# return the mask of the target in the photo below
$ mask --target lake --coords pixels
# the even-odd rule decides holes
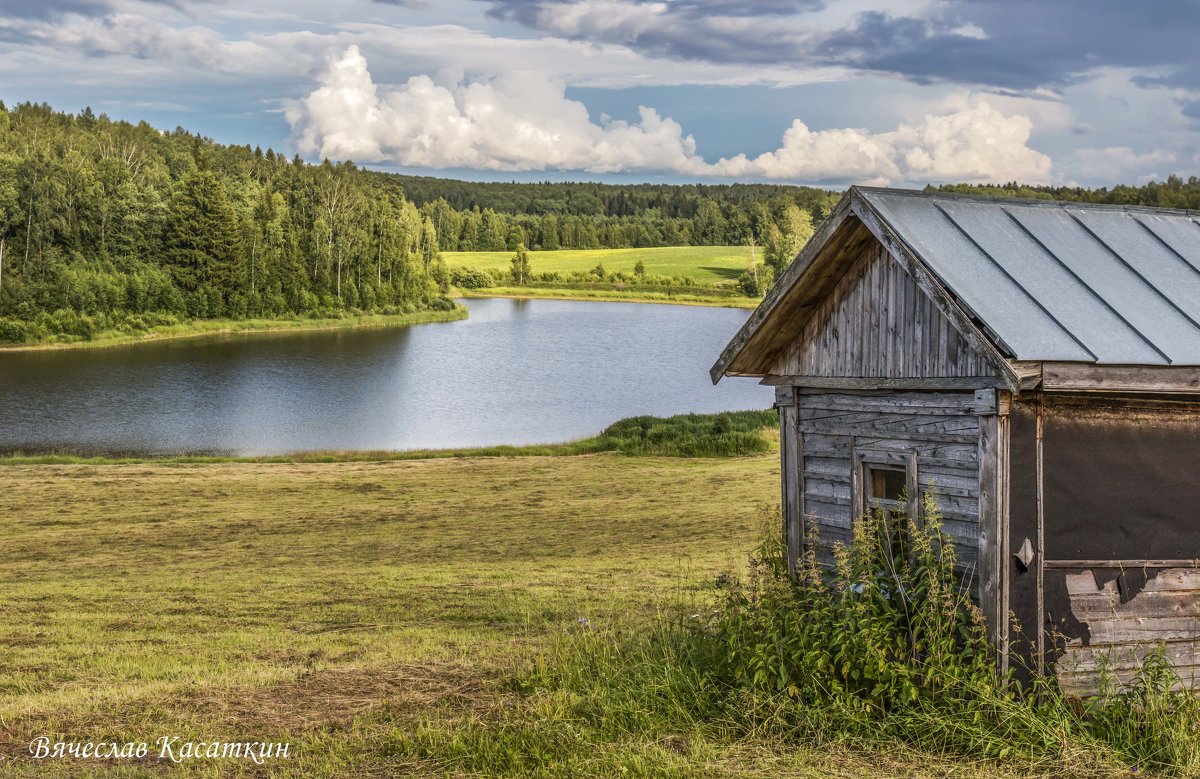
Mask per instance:
[[[394,450],[556,442],[592,435],[620,417],[766,408],[773,403],[772,391],[750,379],[727,379],[712,387],[707,370],[750,312],[734,309],[652,304],[542,300],[481,299],[467,301],[469,319],[409,327],[207,337],[98,349],[0,353],[0,450],[149,453],[154,454],[205,452],[256,455],[308,450]]]

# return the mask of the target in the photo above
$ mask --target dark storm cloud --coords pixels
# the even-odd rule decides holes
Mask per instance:
[[[1147,5],[1114,0],[987,0],[955,0],[941,6],[938,15],[924,19],[897,17],[878,12],[860,14],[851,28],[828,36],[817,50],[820,58],[833,62],[902,75],[913,80],[959,82],[1020,89],[1042,86],[1063,86],[1102,66],[1184,68],[1198,60],[1194,34],[1200,23],[1200,5],[1190,0],[1165,0]]]
[[[576,0],[490,0],[490,15],[572,38],[624,44],[653,55],[727,63],[792,63],[810,66],[833,65],[899,75],[916,82],[953,82],[1019,91],[1068,85],[1101,67],[1164,68],[1168,75],[1144,79],[1143,86],[1200,87],[1200,48],[1195,43],[1195,33],[1200,27],[1200,4],[1193,0],[1157,0],[1153,4],[1115,0],[945,0],[924,16],[898,16],[882,11],[863,12],[842,30],[819,31],[806,24],[803,12],[822,8],[821,2],[770,0],[760,3],[741,0],[683,0],[667,3],[665,12],[645,15],[642,25],[624,25],[569,13]],[[636,8],[641,0],[630,0],[629,7]]]
[[[112,0],[1,0],[0,5],[0,18],[32,20],[52,20],[67,14],[76,14],[84,16],[101,17],[106,16],[114,10]],[[182,8],[187,0],[145,0],[151,4]]]
[[[512,20],[532,29],[548,31],[574,39],[623,44],[653,56],[715,62],[730,62],[759,64],[776,63],[782,58],[792,58],[800,44],[795,30],[789,27],[772,27],[770,21],[820,10],[825,6],[824,0],[676,0],[664,3],[647,0],[630,0],[626,4],[630,10],[647,10],[646,14],[633,14],[630,19],[606,14],[573,14],[579,0],[489,0],[488,16],[502,20]],[[574,28],[563,28],[566,19],[574,20]]]
[[[107,0],[5,0],[0,6],[0,17],[27,19],[48,19],[67,13],[74,13],[92,16],[103,15],[111,9]]]

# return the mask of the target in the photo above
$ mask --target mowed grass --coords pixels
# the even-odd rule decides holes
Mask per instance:
[[[308,464],[171,464],[7,466],[0,470],[1,611],[5,628],[0,638],[0,750],[12,770],[29,740],[42,733],[77,739],[151,740],[165,734],[232,739],[268,738],[292,742],[292,759],[273,767],[290,775],[364,775],[395,769],[405,760],[380,753],[390,737],[441,711],[468,716],[504,697],[503,677],[581,616],[603,621],[600,612],[647,609],[657,595],[686,581],[704,580],[745,555],[755,539],[755,510],[776,492],[774,455],[718,460],[595,456]],[[26,763],[29,774],[75,775],[79,763]],[[182,765],[183,770],[213,770],[213,762]]]
[[[0,773],[19,776],[158,775],[167,767],[179,775],[366,776],[522,775],[555,776],[992,776],[997,770],[908,753],[803,748],[696,725],[681,733],[615,733],[572,723],[555,699],[528,699],[512,681],[572,631],[652,623],[663,600],[704,596],[722,572],[739,567],[762,534],[763,505],[778,501],[777,455],[768,453],[745,457],[688,459],[607,454],[560,457],[463,458],[392,462],[12,465],[0,468],[0,582]],[[148,741],[171,735],[193,740],[287,741],[291,756],[264,766],[237,760],[195,760],[166,767],[157,761],[32,761],[25,756],[29,741],[37,736],[80,741]]]
[[[647,275],[684,276],[706,284],[737,279],[750,264],[751,258],[749,246],[692,246],[619,249],[536,251],[529,253],[530,265],[534,274],[552,272],[565,274],[590,271],[602,263],[607,271],[632,273],[637,262],[643,261]],[[450,267],[474,267],[480,269],[509,269],[513,251],[497,252],[445,252],[441,254]],[[763,258],[759,249],[758,260]]]

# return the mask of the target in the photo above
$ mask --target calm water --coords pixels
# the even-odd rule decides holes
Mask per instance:
[[[663,415],[770,407],[773,393],[749,379],[727,379],[713,388],[706,371],[749,313],[733,309],[663,305],[493,299],[469,301],[470,317],[464,321],[387,329],[205,338],[94,350],[0,353],[0,449],[161,453],[209,451],[261,454],[320,449],[406,449],[556,442],[593,434],[618,418],[641,414]]]

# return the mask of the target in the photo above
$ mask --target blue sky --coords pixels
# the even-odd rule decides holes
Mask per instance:
[[[852,182],[912,186],[958,180],[1110,185],[1192,174],[1198,167],[1200,118],[1200,2],[1159,0],[1151,4],[1102,0],[453,0],[350,0],[346,2],[194,0],[0,0],[0,99],[44,101],[67,111],[84,107],[168,129],[179,125],[225,142],[256,144],[312,158],[351,159],[373,167],[479,179],[595,179],[615,181],[772,181],[841,187]]]

